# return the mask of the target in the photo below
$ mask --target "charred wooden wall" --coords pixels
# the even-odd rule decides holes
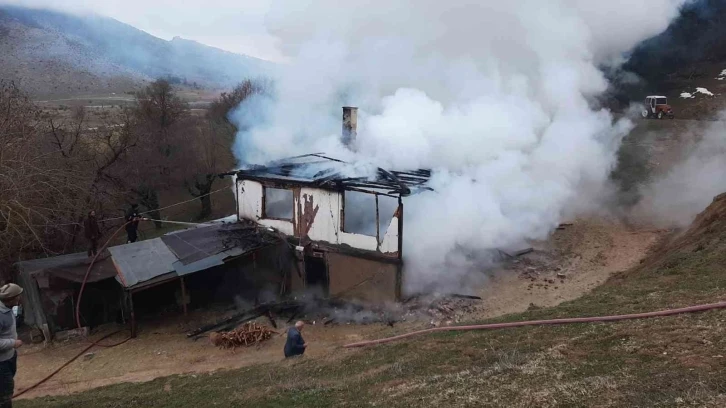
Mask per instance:
[[[397,264],[365,259],[340,253],[330,252],[326,253],[330,285],[330,296],[360,300],[374,303],[393,302],[397,300],[398,296],[400,277],[399,267]]]

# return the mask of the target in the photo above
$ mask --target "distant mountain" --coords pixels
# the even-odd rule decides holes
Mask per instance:
[[[711,72],[706,72],[704,68],[714,63],[721,64],[726,60],[726,3],[722,0],[693,0],[684,5],[679,18],[674,21],[665,32],[642,43],[635,48],[624,68],[653,83],[659,84],[674,78],[692,78],[697,75],[706,75],[713,76]]]
[[[110,18],[94,15],[81,16],[54,11],[0,5],[0,79],[15,81],[34,96],[66,96],[99,92],[125,92],[147,81],[162,77],[170,78],[171,82],[210,88],[229,87],[248,77],[262,75],[274,68],[274,64],[247,56],[229,52],[177,37],[170,41],[163,40],[131,26]]]

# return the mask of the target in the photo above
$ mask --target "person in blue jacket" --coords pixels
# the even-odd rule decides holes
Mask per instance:
[[[289,328],[287,334],[287,340],[284,349],[284,354],[286,358],[296,356],[303,355],[307,346],[301,334],[304,327],[304,322],[300,321],[295,323],[294,327]]]

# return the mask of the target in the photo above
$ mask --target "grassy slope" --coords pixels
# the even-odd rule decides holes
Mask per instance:
[[[726,310],[706,313],[619,323],[524,328],[497,331],[434,335],[366,350],[343,352],[332,361],[303,360],[265,365],[207,375],[162,378],[145,384],[121,384],[67,397],[57,397],[18,402],[17,407],[133,407],[228,406],[282,407],[395,406],[554,406],[573,407],[726,406]],[[720,198],[698,218],[690,230],[666,244],[635,269],[618,275],[585,297],[551,309],[534,310],[500,319],[509,321],[558,317],[641,312],[724,300],[726,287],[726,198]]]

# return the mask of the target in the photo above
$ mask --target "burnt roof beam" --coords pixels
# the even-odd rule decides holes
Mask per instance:
[[[402,195],[406,196],[410,194],[410,190],[406,184],[404,183],[397,177],[392,173],[382,168],[378,168],[379,173],[390,180],[395,183],[400,187]]]

